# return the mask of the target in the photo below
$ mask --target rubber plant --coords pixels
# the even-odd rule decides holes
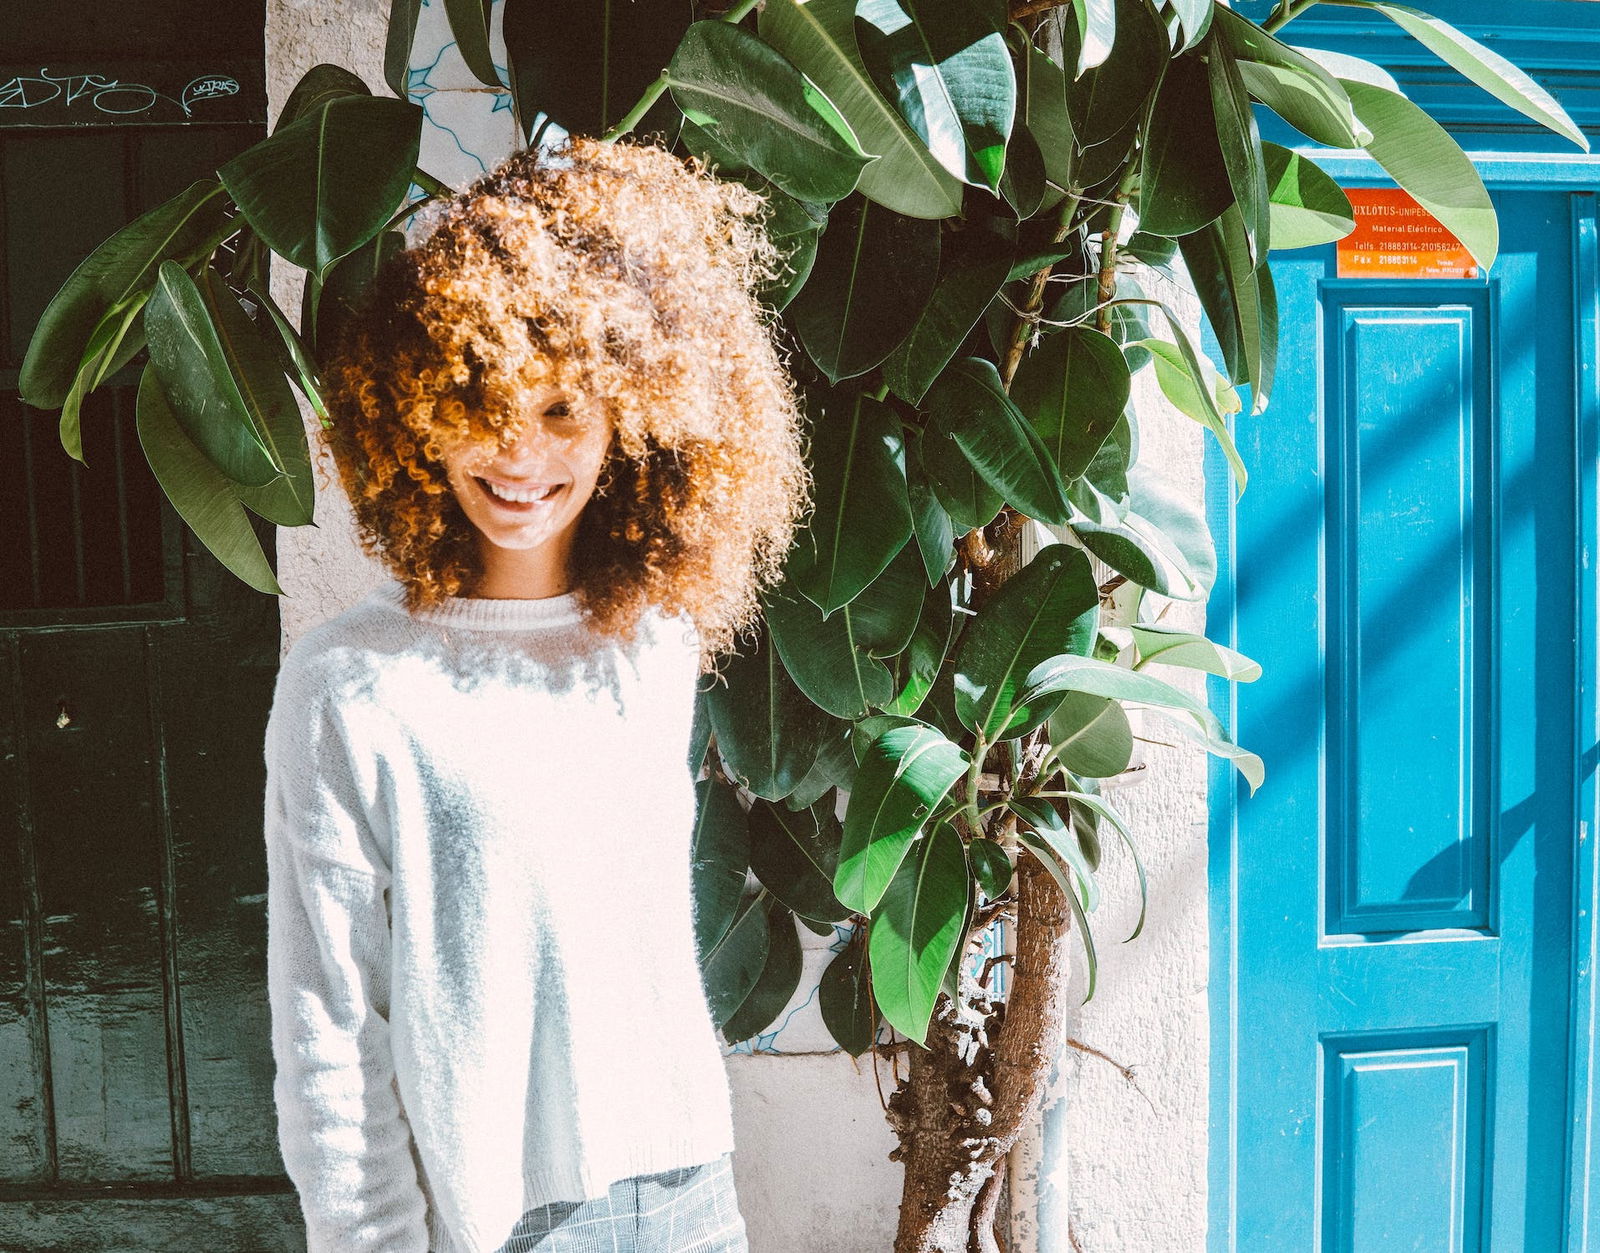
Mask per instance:
[[[1329,243],[1354,228],[1350,201],[1311,157],[1260,139],[1257,109],[1271,110],[1319,146],[1364,150],[1489,268],[1497,254],[1497,218],[1478,174],[1451,137],[1376,64],[1295,46],[1286,27],[1315,0],[1283,0],[1259,24],[1212,0],[879,0],[740,0],[721,14],[658,0],[608,22],[591,7],[504,0],[505,68],[494,62],[486,0],[446,0],[451,31],[471,72],[510,97],[521,140],[536,144],[550,126],[611,138],[645,130],[764,193],[790,269],[764,296],[791,341],[809,421],[816,504],[755,639],[702,701],[692,762],[701,796],[695,846],[702,960],[717,1022],[731,1041],[768,1028],[796,990],[801,968],[797,923],[824,935],[855,922],[820,984],[821,1016],[842,1048],[910,1055],[886,1109],[906,1172],[895,1253],[991,1251],[1004,1158],[1036,1110],[1067,1019],[1065,971],[1080,946],[1094,994],[1096,877],[1106,837],[1138,846],[1099,786],[1131,760],[1130,708],[1149,711],[1259,785],[1261,760],[1230,741],[1212,711],[1157,675],[1163,665],[1252,680],[1260,670],[1228,647],[1160,625],[1148,601],[1206,599],[1216,566],[1206,522],[1142,457],[1130,376],[1148,367],[1168,400],[1211,431],[1244,490],[1229,419],[1268,407],[1277,340],[1272,251]],[[404,91],[420,0],[393,0],[383,96],[345,68],[315,65],[292,92],[270,136],[105,241],[70,276],[36,328],[20,377],[26,402],[60,410],[62,446],[81,461],[81,399],[148,348],[137,398],[138,433],[155,477],[202,543],[251,587],[281,592],[245,510],[285,527],[311,523],[315,501],[297,387],[321,421],[316,352],[423,202],[452,191],[416,167],[422,111]],[[1498,99],[1587,148],[1560,104],[1522,72],[1444,21],[1395,3],[1331,0],[1389,19]],[[1134,271],[1178,258],[1210,323],[1222,361],[1207,361],[1175,312],[1142,288]],[[1005,998],[968,970],[970,951],[998,919],[1016,929]],[[271,300],[268,255],[306,272],[298,326]],[[1020,555],[1030,520],[1056,529],[1030,561]]]

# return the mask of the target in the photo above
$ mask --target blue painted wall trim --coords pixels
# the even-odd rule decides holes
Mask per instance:
[[[1389,67],[1412,97],[1441,120],[1472,155],[1486,183],[1496,190],[1562,187],[1592,192],[1574,197],[1575,277],[1580,391],[1576,411],[1579,456],[1577,606],[1579,688],[1574,707],[1579,741],[1586,748],[1576,775],[1581,834],[1574,851],[1577,957],[1573,987],[1573,1077],[1569,1106],[1572,1147],[1568,1211],[1569,1251],[1600,1253],[1600,996],[1595,975],[1600,962],[1600,690],[1596,689],[1600,650],[1600,391],[1600,232],[1595,191],[1600,191],[1600,155],[1584,155],[1462,80],[1386,22],[1351,10],[1318,10],[1282,32],[1292,42],[1352,52]],[[1213,758],[1209,767],[1210,1069],[1209,1251],[1235,1253],[1233,1149],[1238,1105],[1233,1058],[1236,1021],[1237,922],[1234,915],[1236,823],[1243,785],[1231,767]],[[1466,0],[1430,4],[1420,6],[1482,38],[1554,91],[1600,152],[1600,4],[1571,0]],[[1214,640],[1238,646],[1232,485],[1226,462],[1210,439],[1205,452],[1206,507],[1217,550],[1218,578],[1208,606],[1208,633]],[[1387,178],[1369,158],[1317,148],[1265,116],[1263,134],[1311,154],[1343,184],[1385,185]],[[1207,688],[1213,709],[1230,729],[1234,724],[1233,687],[1214,677]],[[1221,355],[1207,326],[1204,347],[1215,360]],[[1271,5],[1244,3],[1237,7],[1258,17]]]

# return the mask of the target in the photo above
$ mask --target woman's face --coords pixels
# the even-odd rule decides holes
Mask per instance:
[[[553,574],[564,586],[567,561],[581,513],[591,497],[610,446],[614,426],[605,408],[554,385],[545,385],[530,398],[529,417],[511,446],[460,444],[442,457],[451,487],[464,512],[480,534],[488,583],[506,584],[508,576],[536,583]]]

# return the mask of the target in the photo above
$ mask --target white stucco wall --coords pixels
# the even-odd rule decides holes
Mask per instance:
[[[1067,1049],[1054,1088],[1065,1096],[1013,1155],[1011,1225],[1015,1253],[1067,1250],[1066,1211],[1085,1253],[1203,1250],[1205,1214],[1206,1087],[1204,764],[1196,751],[1151,747],[1142,782],[1117,794],[1138,833],[1151,879],[1151,911],[1144,935],[1130,946],[1116,944],[1135,918],[1137,888],[1121,848],[1108,842],[1104,902],[1094,919],[1100,941],[1101,983],[1094,1001],[1075,1015],[1068,1034],[1138,1068],[1137,1092],[1104,1063]],[[727,1063],[735,1101],[736,1181],[755,1253],[885,1253],[893,1244],[903,1169],[886,1156],[896,1143],[884,1120],[870,1056],[857,1061],[831,1045],[813,1007],[816,981],[841,941],[799,929],[806,964],[799,992],[772,1032],[729,1052]],[[510,114],[460,66],[442,26],[442,4],[423,8],[410,88],[427,113],[420,165],[457,187],[508,153],[515,138]],[[278,560],[285,649],[305,629],[357,602],[384,573],[357,545],[347,504],[330,461],[318,463],[317,526],[278,530]],[[344,65],[383,93],[382,54],[389,0],[269,0],[266,38],[269,104],[274,118],[300,74],[320,60]],[[1142,402],[1144,456],[1200,501],[1200,429],[1180,415],[1147,416],[1160,406]],[[274,292],[283,309],[299,309],[299,275],[275,264]],[[1168,621],[1200,624],[1191,606]],[[892,1091],[893,1074],[880,1062],[882,1093]],[[1081,997],[1082,961],[1072,974]]]

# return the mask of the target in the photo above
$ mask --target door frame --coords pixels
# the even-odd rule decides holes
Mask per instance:
[[[1600,830],[1600,483],[1600,68],[1600,29],[1579,30],[1550,23],[1541,39],[1530,37],[1526,18],[1504,24],[1506,56],[1531,73],[1549,67],[1560,80],[1580,73],[1595,97],[1555,89],[1590,138],[1594,153],[1525,150],[1548,147],[1534,124],[1487,122],[1481,101],[1490,99],[1469,83],[1444,86],[1427,70],[1413,75],[1369,47],[1365,55],[1390,67],[1408,90],[1421,81],[1420,95],[1436,118],[1461,141],[1490,191],[1571,190],[1575,326],[1574,446],[1577,451],[1577,550],[1583,557],[1574,573],[1577,689],[1572,710],[1576,743],[1585,746],[1574,776],[1580,837],[1574,847],[1572,1023],[1568,1101],[1567,1253],[1600,1253],[1600,981],[1600,860],[1595,849]],[[1237,841],[1241,784],[1228,762],[1212,757],[1208,771],[1208,906],[1210,917],[1209,1003],[1212,1026],[1209,1070],[1208,1251],[1217,1253],[1237,1251],[1236,1216],[1238,903],[1234,887],[1239,864]],[[1208,637],[1238,647],[1236,586],[1233,575],[1235,523],[1231,472],[1215,441],[1207,441],[1205,456],[1206,510],[1218,553],[1217,581],[1207,607]],[[1393,185],[1376,161],[1310,144],[1286,128],[1272,132],[1264,134],[1316,160],[1342,185]],[[1295,32],[1317,47],[1350,38],[1358,22],[1388,25],[1376,14],[1317,24],[1297,22]],[[1235,691],[1225,680],[1210,677],[1208,702],[1231,734],[1236,724]],[[1443,15],[1480,37],[1488,25],[1452,11]],[[1549,17],[1558,5],[1523,3],[1514,8]],[[1216,356],[1216,342],[1206,328],[1207,350]],[[1486,11],[1487,5],[1470,2],[1456,7]],[[1270,406],[1259,420],[1272,421]]]

